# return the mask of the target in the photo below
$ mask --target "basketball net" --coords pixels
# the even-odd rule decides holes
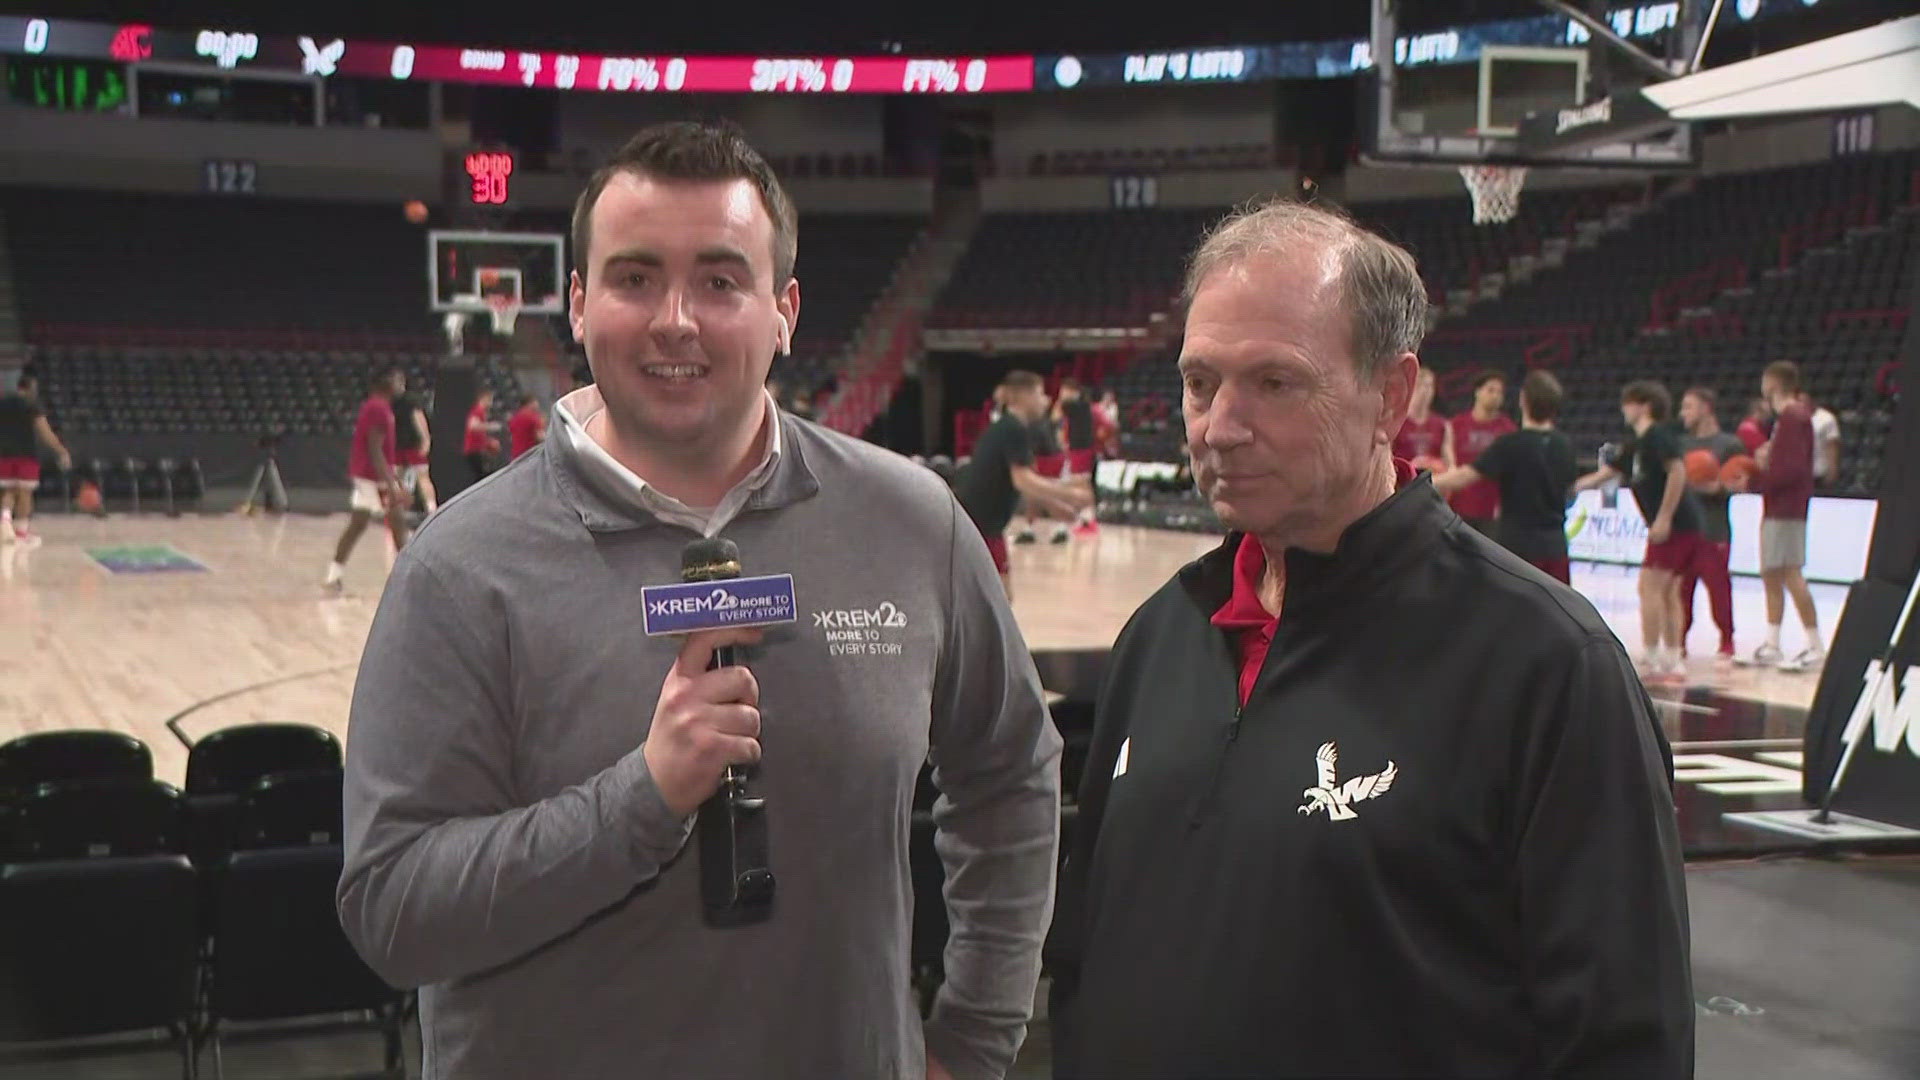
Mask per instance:
[[[1459,166],[1459,171],[1471,195],[1473,207],[1473,223],[1478,224],[1502,223],[1512,220],[1517,213],[1520,194],[1528,172],[1527,167],[1476,164]]]
[[[491,318],[492,331],[497,337],[512,337],[521,304],[511,295],[489,295],[486,300]]]

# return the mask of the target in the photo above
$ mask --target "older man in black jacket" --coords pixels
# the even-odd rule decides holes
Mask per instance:
[[[1205,240],[1192,263],[1182,358],[1184,412],[1196,481],[1232,531],[1223,546],[1184,569],[1139,610],[1113,649],[1053,934],[1056,1077],[1110,1080],[1138,1077],[1690,1077],[1693,1029],[1686,904],[1666,742],[1624,649],[1585,599],[1469,528],[1389,449],[1410,401],[1428,305],[1411,256],[1333,212],[1281,201],[1233,216]]]

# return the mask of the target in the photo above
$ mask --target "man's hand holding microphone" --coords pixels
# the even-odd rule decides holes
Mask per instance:
[[[708,669],[718,649],[759,644],[763,633],[753,628],[698,631],[687,636],[661,688],[643,755],[654,781],[669,809],[678,817],[690,815],[718,790],[729,765],[753,765],[760,760],[759,686],[751,671],[742,665]]]

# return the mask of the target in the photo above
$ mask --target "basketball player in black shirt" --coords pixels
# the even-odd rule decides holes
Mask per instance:
[[[39,447],[42,442],[53,450],[63,471],[71,467],[70,454],[52,430],[37,397],[37,380],[29,373],[18,378],[16,393],[0,397],[0,543],[22,542],[30,545],[38,543],[38,537],[29,528],[35,490],[38,486],[40,469]]]
[[[1494,535],[1509,551],[1563,583],[1571,584],[1565,521],[1566,507],[1579,474],[1571,441],[1554,427],[1564,395],[1558,379],[1542,369],[1529,373],[1521,388],[1522,430],[1499,436],[1472,464],[1455,468],[1436,478],[1433,485],[1446,496],[1482,480],[1491,480],[1499,486],[1501,512]]]
[[[1051,412],[1044,408],[1041,414],[1026,422],[1035,472],[1041,479],[1060,480],[1066,472],[1067,456],[1061,440],[1058,422]],[[1013,540],[1017,544],[1036,543],[1037,519],[1053,517],[1057,508],[1032,499],[1025,499],[1021,508],[1024,524]],[[1058,521],[1049,541],[1055,544],[1066,543],[1071,536],[1066,521]],[[1043,382],[1042,396],[1045,401]]]
[[[1005,531],[1023,499],[1070,518],[1087,504],[1083,494],[1071,484],[1042,477],[1035,469],[1035,456],[1031,433],[1035,421],[1046,423],[1048,404],[1041,377],[1032,372],[1015,370],[1004,379],[995,395],[1005,410],[978,439],[971,460],[955,482],[955,495],[982,535],[1008,590],[1009,559]]]
[[[1659,382],[1638,379],[1622,388],[1621,413],[1634,436],[1618,465],[1605,465],[1575,482],[1576,491],[1591,488],[1615,479],[1625,479],[1647,524],[1647,540],[1639,587],[1645,653],[1642,662],[1650,680],[1684,681],[1686,672],[1680,646],[1683,619],[1679,590],[1682,575],[1698,574],[1705,545],[1700,507],[1686,480],[1680,429],[1669,420],[1672,409],[1670,392]]]
[[[437,509],[437,496],[430,477],[429,460],[431,438],[422,394],[410,390],[397,396],[393,402],[398,463],[401,467],[403,484],[410,493],[417,492],[428,515]]]
[[[1066,448],[1066,468],[1061,477],[1086,490],[1089,503],[1076,519],[1073,529],[1074,534],[1087,535],[1097,531],[1092,499],[1095,466],[1097,461],[1097,444],[1093,406],[1077,379],[1068,376],[1062,380],[1059,399],[1054,408],[1054,416],[1064,432]]]

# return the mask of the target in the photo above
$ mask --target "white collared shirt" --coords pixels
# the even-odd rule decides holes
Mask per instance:
[[[660,520],[695,530],[705,537],[715,536],[738,516],[750,497],[771,479],[782,453],[781,425],[775,401],[763,390],[766,422],[771,428],[763,460],[711,509],[691,507],[657,489],[616,459],[588,433],[587,423],[606,406],[596,386],[590,384],[568,393],[557,402],[554,409],[582,468],[602,481],[612,494],[632,500],[635,504]]]

